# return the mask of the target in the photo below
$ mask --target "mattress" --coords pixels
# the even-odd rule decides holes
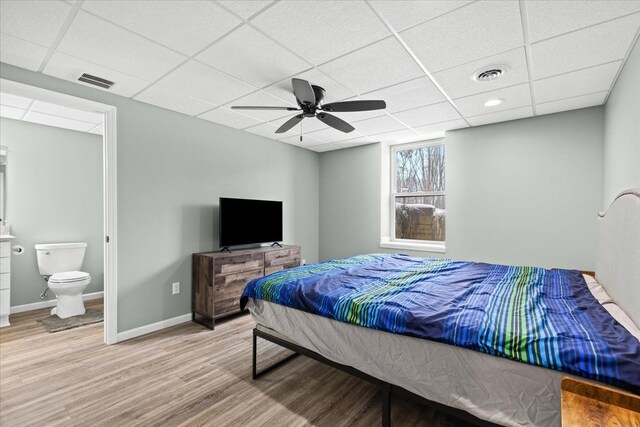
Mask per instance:
[[[560,426],[560,382],[565,373],[519,362],[437,342],[360,327],[262,300],[250,298],[247,305],[258,327],[320,354],[330,360],[353,367],[375,377],[404,388],[429,400],[466,411],[478,417],[500,425],[513,426],[533,425]],[[624,326],[636,337],[640,339],[640,331],[624,312],[612,302],[602,287],[591,276],[584,276],[590,289],[598,301]]]

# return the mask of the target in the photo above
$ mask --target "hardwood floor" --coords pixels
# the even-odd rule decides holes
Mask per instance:
[[[47,333],[37,320],[49,315],[47,309],[11,315],[12,326],[0,330],[0,423],[3,427],[26,426],[257,426],[380,426],[381,405],[378,390],[371,384],[302,356],[257,380],[251,380],[251,331],[254,325],[250,316],[244,315],[218,322],[213,332],[191,322],[132,340],[109,346],[103,344],[103,324],[99,323],[56,333]],[[394,396],[392,418],[394,426],[463,426],[463,422],[445,414]],[[288,351],[259,339],[259,363],[267,364],[286,356]],[[101,301],[90,301],[88,306],[101,307]]]

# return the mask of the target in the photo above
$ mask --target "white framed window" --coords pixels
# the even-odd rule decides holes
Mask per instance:
[[[388,239],[383,239],[380,247],[445,252],[446,193],[445,170],[445,150],[444,139],[435,139],[411,144],[395,145],[389,147],[390,171],[388,206]]]

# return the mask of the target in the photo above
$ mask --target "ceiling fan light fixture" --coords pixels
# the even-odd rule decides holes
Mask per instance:
[[[328,126],[342,132],[347,133],[352,132],[355,128],[340,118],[326,112],[353,112],[377,110],[386,108],[386,103],[381,100],[361,100],[345,101],[323,104],[324,97],[326,92],[321,86],[311,85],[308,81],[296,78],[292,78],[293,95],[294,95],[299,108],[287,107],[265,106],[231,106],[232,109],[253,110],[276,110],[299,111],[300,113],[286,121],[283,125],[278,128],[275,133],[285,133],[306,118],[317,118]]]

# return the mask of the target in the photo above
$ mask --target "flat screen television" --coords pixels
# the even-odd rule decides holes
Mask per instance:
[[[282,201],[274,201],[228,198],[219,198],[219,244],[221,248],[233,246],[283,241]]]

